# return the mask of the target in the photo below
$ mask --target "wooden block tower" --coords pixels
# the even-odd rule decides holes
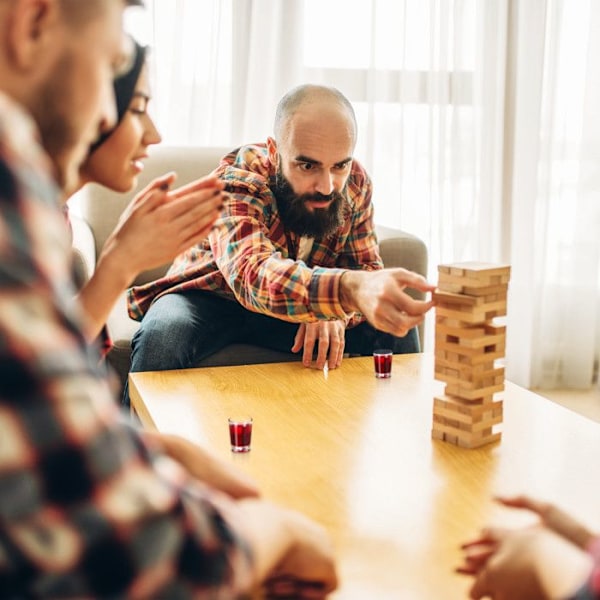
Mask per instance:
[[[502,422],[503,412],[503,401],[497,395],[504,390],[504,367],[497,364],[498,359],[504,358],[506,326],[495,324],[494,319],[506,315],[507,292],[511,266],[474,262],[465,262],[438,266],[439,279],[438,288],[433,296],[437,302],[435,334],[435,378],[446,383],[444,395],[434,397],[432,437],[468,448],[474,448],[499,440],[501,433],[496,426]]]

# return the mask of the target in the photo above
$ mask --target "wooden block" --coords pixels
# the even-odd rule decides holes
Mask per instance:
[[[466,439],[459,439],[458,445],[467,449],[475,449],[491,443],[497,442],[501,440],[501,432],[485,432],[485,434],[478,435],[474,436],[470,436]]]
[[[446,395],[456,397],[467,400],[475,400],[482,399],[504,390],[504,382],[483,387],[476,387],[470,388],[460,383],[453,382],[446,385],[445,390]]]
[[[442,417],[447,421],[454,421],[456,425],[457,423],[471,424],[495,421],[497,418],[502,416],[503,400],[499,398],[495,400],[491,395],[486,401],[471,401],[447,395],[434,396],[434,417]],[[477,428],[482,430],[482,425]]]
[[[432,298],[440,305],[448,304],[449,305],[462,305],[473,306],[481,302],[482,297],[477,297],[436,289],[432,294]]]
[[[475,296],[484,296],[494,294],[499,294],[505,297],[510,276],[510,265],[496,265],[488,263],[474,262],[466,262],[447,265],[439,265],[438,270],[438,290],[446,292],[463,294]]]
[[[476,364],[470,364],[456,360],[456,361],[446,359],[445,356],[439,357],[435,352],[435,368],[449,368],[459,371],[461,377],[473,377],[493,370],[499,366],[495,364],[495,359],[484,362],[480,362]],[[445,351],[440,351],[440,354],[445,355]]]
[[[499,335],[489,335],[483,336],[476,338],[459,339],[459,345],[464,347],[471,348],[475,349],[483,347],[487,347],[491,345],[495,345],[498,347],[505,346],[506,337],[504,333]]]
[[[487,303],[472,307],[466,307],[463,305],[457,305],[450,307],[446,305],[439,305],[435,307],[436,316],[454,319],[467,325],[480,324],[491,320],[496,317],[506,315],[506,308],[507,302],[504,300],[495,302]]]
[[[474,449],[501,440],[501,432],[495,432],[487,430],[480,433],[473,433],[463,432],[447,425],[439,425],[435,428],[432,428],[432,438],[452,444],[461,447],[468,449]]]
[[[463,328],[457,327],[447,327],[442,323],[437,323],[435,330],[435,342],[453,344],[470,348],[477,348],[489,346],[496,344],[502,345],[506,339],[504,327],[499,328],[482,324],[476,327],[471,326]]]
[[[508,277],[493,275],[483,279],[467,275],[439,274],[438,281],[438,288],[443,291],[458,291],[456,290],[450,290],[447,286],[461,286],[461,293],[465,288],[474,289],[477,293],[468,295],[478,296],[483,295],[480,290],[483,288],[497,287],[503,285],[508,286]]]
[[[509,276],[511,267],[508,265],[502,265],[491,263],[476,261],[466,261],[462,262],[440,265],[438,267],[438,273],[462,273],[468,276],[483,278],[496,275],[505,276]]]
[[[467,390],[472,390],[503,384],[505,379],[504,374],[504,368],[497,368],[480,374],[466,373],[462,373],[457,369],[453,369],[436,365],[434,375],[436,380],[451,384],[459,384]]]
[[[450,321],[451,325],[444,317],[438,316],[436,318],[435,331],[436,338],[439,335],[447,335],[463,339],[478,338],[484,335],[488,335],[490,331],[487,324],[457,326],[454,321]]]
[[[501,298],[506,298],[508,291],[508,284],[501,284],[497,285],[494,285],[482,287],[475,287],[466,285],[461,287],[460,293],[473,296],[485,296],[493,294]]]
[[[450,355],[458,355],[458,362],[461,362],[461,358],[466,357],[470,360],[473,359],[478,359],[487,355],[493,355],[497,358],[504,356],[505,350],[505,341],[503,336],[494,343],[484,345],[468,346],[452,341],[449,342],[442,339],[435,339],[434,353],[445,351],[444,359],[451,360]]]

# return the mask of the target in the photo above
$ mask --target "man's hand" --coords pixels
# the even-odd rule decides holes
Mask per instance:
[[[316,369],[323,369],[327,362],[329,369],[334,369],[340,366],[343,358],[345,343],[345,322],[341,320],[335,320],[333,321],[322,321],[306,324],[301,324],[295,337],[294,344],[291,348],[292,352],[297,352],[303,348],[303,365],[307,367],[311,366],[314,348],[316,342],[318,351],[316,362]]]
[[[343,273],[340,282],[340,301],[345,311],[349,313],[355,311],[362,313],[370,324],[377,329],[402,338],[410,330],[422,322],[427,311],[434,306],[434,302],[413,300],[405,291],[407,287],[426,292],[433,292],[436,288],[419,275],[401,268],[373,271],[358,271],[350,270]]]
[[[461,546],[465,553],[464,564],[456,570],[461,573],[474,576],[474,582],[470,592],[470,598],[477,600],[489,597],[499,600],[555,600],[572,596],[584,582],[591,571],[593,564],[591,556],[546,527],[537,526],[514,530],[499,529],[492,528],[483,531],[480,538]]]
[[[332,543],[324,528],[298,512],[286,509],[263,500],[245,499],[238,502],[238,508],[243,515],[244,533],[254,553],[254,560],[257,584],[262,586],[268,598],[324,599],[338,584]]]

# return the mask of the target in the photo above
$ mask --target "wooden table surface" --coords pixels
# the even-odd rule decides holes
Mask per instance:
[[[430,439],[433,395],[443,390],[443,384],[433,380],[433,358],[429,354],[394,356],[392,379],[379,380],[374,377],[372,357],[345,359],[340,369],[325,373],[303,368],[300,362],[131,374],[129,383],[132,402],[144,426],[181,435],[208,447],[257,479],[266,497],[299,510],[322,523],[332,534],[338,555],[341,586],[332,598],[364,600],[407,599],[421,600],[466,598],[469,580],[452,572],[460,560],[459,544],[475,535],[484,524],[522,525],[531,521],[530,515],[497,506],[491,496],[525,492],[555,502],[575,512],[589,526],[600,529],[600,478],[596,472],[600,453],[599,425],[546,399],[506,382],[502,441],[472,451]],[[230,453],[227,418],[238,412],[250,413],[254,419],[251,453],[243,455]]]

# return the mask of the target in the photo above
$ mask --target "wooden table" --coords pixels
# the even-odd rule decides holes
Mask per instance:
[[[500,507],[492,502],[492,495],[527,492],[574,510],[589,526],[600,529],[600,478],[596,472],[600,453],[600,429],[596,423],[517,386],[506,383],[502,441],[474,451],[430,439],[433,397],[444,385],[434,380],[431,354],[395,356],[391,380],[376,380],[371,358],[345,359],[341,368],[327,373],[303,368],[300,363],[207,368],[184,371],[137,373],[130,376],[130,395],[144,426],[182,435],[212,449],[256,478],[267,497],[306,513],[329,528],[336,546],[342,583],[334,598],[365,600],[405,599],[418,600],[466,598],[469,580],[452,572],[460,558],[459,545],[486,524],[522,525],[531,521],[530,515]],[[243,456],[230,453],[226,417],[241,409],[255,418],[251,452]]]

